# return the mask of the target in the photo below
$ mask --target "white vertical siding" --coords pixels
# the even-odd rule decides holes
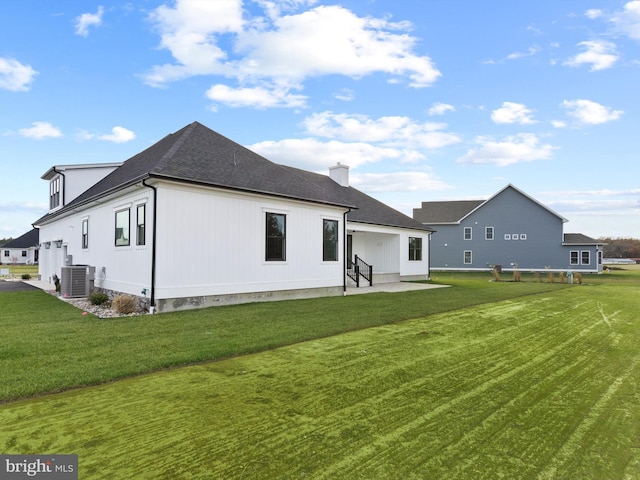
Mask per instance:
[[[43,280],[50,281],[54,273],[60,277],[61,267],[65,265],[64,251],[72,257],[73,265],[90,265],[96,267],[95,286],[140,296],[143,288],[150,292],[151,245],[151,221],[150,208],[147,208],[147,237],[145,246],[136,246],[135,225],[135,206],[140,203],[151,203],[152,193],[149,188],[140,188],[104,203],[61,217],[51,224],[40,226],[40,243],[52,242],[49,249],[41,248],[39,272]],[[130,246],[115,247],[115,210],[131,207],[130,230]],[[86,218],[89,223],[88,248],[82,249],[82,221]],[[62,240],[63,248],[57,248],[53,242]]]
[[[323,218],[338,220],[342,231],[342,209],[231,191],[215,190],[189,186],[163,183],[158,190],[158,258],[156,295],[158,299],[188,296],[218,295],[266,291],[341,286],[343,281],[342,235],[339,246],[340,256],[337,262],[322,262]],[[266,212],[286,214],[286,262],[265,261]]]

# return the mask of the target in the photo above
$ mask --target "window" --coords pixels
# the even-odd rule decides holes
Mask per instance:
[[[286,217],[284,214],[266,213],[266,252],[265,257],[266,261],[286,261]]]
[[[409,261],[422,261],[422,238],[413,237],[409,237]]]
[[[21,256],[23,257],[27,257],[27,252],[26,250],[22,250],[21,252]]]
[[[464,252],[464,264],[471,264],[472,262],[472,251],[468,250],[467,250],[465,251]]]
[[[88,247],[88,219],[83,219],[82,222],[82,237],[81,239],[82,249],[87,249]]]
[[[331,220],[323,219],[323,261],[338,261],[338,240],[339,236],[338,227],[338,220]]]
[[[57,208],[60,204],[61,180],[59,176],[55,178],[50,182],[50,209]]]
[[[578,251],[570,251],[570,265],[578,265],[579,261],[578,260]]]
[[[136,245],[145,245],[145,205],[144,204],[136,206]]]
[[[518,240],[519,238],[519,234],[512,234],[512,240]]]
[[[486,227],[485,230],[485,239],[488,240],[493,240],[494,238],[494,227]]]
[[[504,240],[511,240],[511,234],[504,234]]]
[[[472,227],[464,227],[464,240],[471,240],[472,238]]]
[[[4,256],[7,257],[11,256],[10,255],[10,251],[9,250],[5,250],[4,252]]]
[[[130,245],[130,237],[129,233],[130,227],[130,209],[122,210],[116,212],[115,217],[115,246],[126,246]]]
[[[527,234],[520,234],[520,240],[527,240]]]
[[[590,263],[590,251],[586,250],[588,251],[582,251],[581,254],[581,264],[584,265],[589,265]]]

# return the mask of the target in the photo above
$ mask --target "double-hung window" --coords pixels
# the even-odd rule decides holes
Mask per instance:
[[[338,261],[338,240],[339,236],[338,225],[338,220],[333,220],[323,219],[323,261]]]
[[[286,215],[282,214],[266,212],[266,237],[265,260],[268,261],[286,261]]]
[[[464,240],[472,240],[472,227],[464,227]]]
[[[494,238],[494,227],[486,227],[485,230],[485,239],[488,240],[493,240]]]
[[[581,251],[581,264],[584,265],[589,265],[590,263],[590,251],[586,250],[588,251]]]
[[[115,216],[115,246],[126,246],[130,245],[130,210],[128,207],[127,209],[116,211]]]
[[[570,251],[570,265],[578,265],[579,263],[578,251]]]
[[[409,261],[422,261],[422,238],[414,237],[409,237]]]
[[[465,250],[464,253],[464,264],[472,264],[472,251],[470,250]]]
[[[88,218],[82,219],[81,245],[82,249],[87,249],[88,247],[88,236],[89,238],[88,225],[89,221]]]

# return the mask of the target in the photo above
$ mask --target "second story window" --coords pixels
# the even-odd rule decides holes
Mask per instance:
[[[472,238],[472,227],[464,227],[464,240],[471,240]]]
[[[61,192],[62,185],[61,184],[61,177],[59,176],[50,181],[50,210],[60,206]]]
[[[486,227],[485,230],[485,239],[488,240],[493,240],[494,238],[494,227]]]

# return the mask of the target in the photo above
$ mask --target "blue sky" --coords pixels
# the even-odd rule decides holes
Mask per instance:
[[[52,165],[123,161],[185,125],[196,120],[276,162],[325,173],[337,162],[349,165],[351,184],[409,215],[424,201],[489,198],[510,183],[569,220],[564,232],[600,236],[640,238],[640,0],[538,0],[534,1],[474,0],[266,1],[219,0],[63,2],[34,0],[2,3],[0,17],[0,237],[21,235],[47,210],[49,185],[39,177]]]

